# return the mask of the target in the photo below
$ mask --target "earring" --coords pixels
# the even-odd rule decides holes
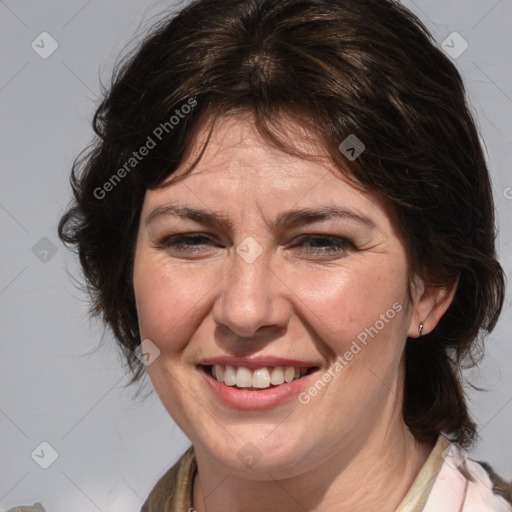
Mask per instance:
[[[423,325],[424,324],[420,323],[419,328],[419,336],[417,337],[421,337],[422,335]]]

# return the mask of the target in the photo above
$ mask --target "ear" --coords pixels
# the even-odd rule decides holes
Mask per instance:
[[[412,307],[411,320],[407,336],[415,339],[420,336],[419,331],[420,324],[424,324],[420,335],[428,334],[435,328],[437,324],[451,304],[457,288],[458,283],[458,279],[448,283],[440,283],[430,279],[426,281],[416,276],[412,291]]]

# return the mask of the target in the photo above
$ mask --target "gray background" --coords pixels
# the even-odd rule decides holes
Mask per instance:
[[[173,6],[172,2],[131,0],[72,0],[68,1],[0,0],[0,46],[1,50],[0,110],[2,146],[0,204],[1,245],[0,290],[2,356],[0,360],[1,389],[0,394],[0,510],[41,500],[48,512],[81,511],[137,511],[153,485],[189,444],[153,393],[145,402],[133,398],[133,389],[122,387],[127,381],[110,335],[102,348],[94,352],[103,331],[99,324],[88,320],[86,297],[78,291],[65,269],[77,277],[80,272],[72,254],[67,253],[56,237],[56,224],[71,196],[68,181],[72,160],[92,138],[91,119],[99,98],[100,78],[108,84],[115,57],[165,9]],[[403,2],[430,28],[439,45],[455,30],[470,44],[467,50],[454,60],[463,77],[481,131],[493,177],[500,228],[500,258],[509,277],[512,266],[512,175],[510,169],[512,149],[512,75],[510,63],[512,0],[411,0]],[[499,325],[487,342],[487,356],[480,369],[466,374],[473,382],[490,390],[484,393],[471,392],[472,411],[480,426],[481,443],[471,456],[488,461],[506,478],[512,479],[512,442],[509,437],[512,414],[512,319],[509,294]],[[60,46],[45,60],[30,45],[45,30]],[[38,448],[44,440],[54,447],[59,457],[47,470],[35,463],[49,456],[50,450]]]

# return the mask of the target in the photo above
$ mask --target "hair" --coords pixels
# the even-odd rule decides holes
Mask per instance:
[[[419,339],[406,339],[403,419],[417,439],[430,443],[443,431],[464,447],[473,443],[478,435],[466,402],[462,369],[477,364],[483,353],[483,337],[495,327],[504,301],[504,272],[496,259],[494,207],[490,179],[475,123],[467,104],[462,79],[455,66],[436,45],[430,32],[415,15],[394,0],[195,0],[175,15],[160,20],[138,46],[115,66],[110,89],[106,91],[93,119],[95,140],[74,162],[70,180],[74,198],[58,224],[59,237],[68,247],[76,246],[91,301],[90,311],[110,328],[123,354],[133,385],[144,373],[144,365],[135,355],[140,339],[132,276],[138,222],[146,189],[159,188],[177,169],[205,121],[244,111],[252,112],[258,132],[273,146],[295,155],[299,151],[284,134],[284,119],[291,115],[315,136],[340,174],[385,199],[396,212],[406,243],[410,268],[415,274],[436,276],[439,284],[458,282],[452,303],[435,328]],[[358,158],[351,158],[338,147],[349,136],[354,136],[366,146]]]

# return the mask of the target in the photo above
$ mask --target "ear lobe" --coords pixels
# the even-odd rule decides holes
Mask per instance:
[[[420,337],[420,326],[422,323],[421,335],[429,334],[435,328],[439,321],[452,303],[458,284],[458,279],[451,282],[442,284],[435,283],[427,284],[422,280],[416,287],[413,299],[411,321],[408,332],[408,337],[415,338]]]

